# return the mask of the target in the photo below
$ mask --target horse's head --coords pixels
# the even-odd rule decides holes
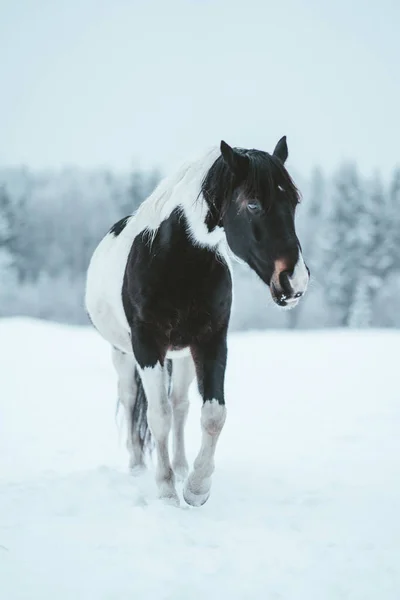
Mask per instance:
[[[295,212],[299,199],[299,194],[284,165],[288,155],[286,137],[283,137],[276,146],[272,155],[262,151],[233,148],[221,141],[220,174],[225,181],[225,191],[219,194],[220,198],[221,217],[228,243],[233,253],[246,262],[270,288],[272,298],[279,306],[291,308],[296,306],[301,296],[305,293],[309,279],[309,271],[303,259],[300,244],[295,231]]]

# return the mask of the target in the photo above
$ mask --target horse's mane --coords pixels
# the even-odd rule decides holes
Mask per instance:
[[[160,224],[178,204],[189,205],[194,205],[200,192],[203,178],[217,158],[219,153],[219,148],[213,147],[199,157],[185,163],[176,171],[162,179],[150,195],[139,207],[134,216],[144,221],[147,229],[157,229]]]

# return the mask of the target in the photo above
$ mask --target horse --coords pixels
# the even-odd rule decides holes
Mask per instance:
[[[294,308],[306,291],[310,276],[295,229],[295,212],[301,196],[285,166],[288,155],[286,135],[278,141],[272,154],[261,150],[232,147],[224,141],[197,159],[184,164],[177,172],[165,178],[135,212],[114,224],[93,252],[87,272],[85,298],[86,310],[93,325],[111,346],[112,358],[118,381],[118,398],[123,406],[127,425],[127,446],[132,472],[145,469],[148,452],[155,449],[157,460],[155,478],[159,497],[169,504],[180,505],[175,482],[184,479],[183,498],[191,506],[202,506],[209,498],[217,443],[226,419],[224,384],[227,355],[227,336],[232,304],[232,258],[247,263],[269,288],[273,301],[281,308]],[[189,476],[185,448],[184,431],[189,407],[188,390],[195,376],[202,400],[201,417],[201,445]],[[169,435],[173,430],[172,461],[169,450]]]

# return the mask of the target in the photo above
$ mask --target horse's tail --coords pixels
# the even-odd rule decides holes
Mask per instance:
[[[146,454],[151,454],[153,447],[153,442],[151,432],[148,424],[147,415],[148,402],[140,375],[136,365],[135,368],[136,398],[132,410],[132,428],[138,433],[140,446],[143,453]],[[168,395],[170,395],[172,382],[172,361],[167,359],[166,363],[168,376]]]
[[[132,427],[134,431],[138,433],[139,441],[141,449],[144,454],[151,453],[152,447],[152,438],[147,419],[147,412],[148,404],[143,385],[137,366],[135,366],[135,372],[136,394],[135,402],[132,408]]]

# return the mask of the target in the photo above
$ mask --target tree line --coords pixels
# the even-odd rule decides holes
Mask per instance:
[[[233,329],[348,327],[400,327],[400,316],[395,312],[400,289],[400,167],[394,170],[388,181],[383,181],[378,173],[369,178],[360,174],[353,163],[341,166],[333,175],[326,175],[316,168],[309,180],[304,180],[299,186],[304,195],[297,214],[297,231],[312,277],[310,288],[302,302],[295,310],[283,312],[272,306],[266,288],[246,266],[235,265],[235,301],[232,323]],[[160,178],[160,172],[135,170],[130,174],[119,174],[103,169],[88,171],[76,168],[47,172],[35,172],[26,168],[2,168],[0,172],[0,317],[22,315],[74,324],[87,323],[83,302],[85,276],[90,257],[98,242],[114,222],[133,212],[150,193]]]

